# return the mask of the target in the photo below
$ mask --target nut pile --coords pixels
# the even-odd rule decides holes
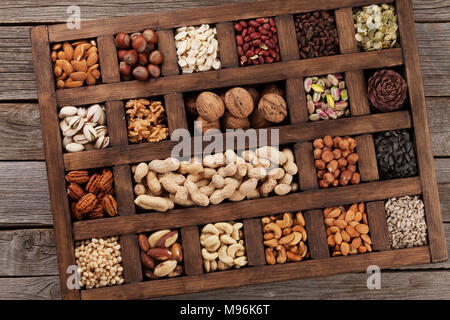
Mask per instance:
[[[308,258],[308,249],[306,245],[307,235],[305,228],[305,220],[301,212],[297,212],[294,218],[292,213],[285,213],[282,215],[269,216],[261,218],[264,233],[265,257],[267,263],[271,265],[277,264],[282,264],[288,261],[300,261],[305,258]]]
[[[88,220],[97,219],[110,216],[111,217],[116,216],[118,213],[117,202],[113,196],[115,192],[113,182],[113,173],[108,169],[104,169],[99,173],[94,173],[90,174],[87,170],[70,171],[66,176],[66,180],[69,184],[67,188],[68,195],[71,200],[71,209],[72,217],[76,220]]]
[[[62,108],[59,113],[59,118],[64,119],[60,121],[60,128],[63,135],[63,145],[67,152],[77,152],[85,150],[100,149],[108,147],[110,140],[107,135],[108,131],[106,125],[106,116],[104,107],[98,104],[94,104],[87,108],[81,107],[67,106]]]
[[[111,237],[109,238],[103,238],[80,241],[76,242],[75,254],[76,262],[80,279],[80,286],[89,289],[123,284],[124,282],[121,252],[121,247],[118,241],[118,237]]]
[[[397,110],[402,107],[406,97],[407,91],[407,84],[403,77],[398,73],[392,70],[387,70],[385,69],[374,73],[369,79],[368,84],[368,97],[371,105],[380,111],[384,112]]]
[[[298,184],[293,181],[293,176],[297,174],[298,170],[292,151],[287,148],[280,151],[273,147],[264,146],[255,151],[247,150],[242,152],[240,157],[233,150],[228,150],[224,153],[218,153],[204,157],[202,162],[196,158],[189,161],[180,161],[174,158],[168,158],[164,160],[154,160],[149,163],[142,163],[132,167],[136,184],[134,190],[136,195],[135,204],[139,207],[146,210],[154,210],[162,212],[173,209],[175,204],[185,207],[196,206],[207,206],[211,204],[218,204],[227,199],[231,201],[241,201],[245,199],[253,199],[261,197],[266,197],[273,193],[277,195],[284,195],[298,190]]]
[[[388,131],[377,134],[374,139],[376,151],[376,156],[381,179],[404,178],[417,175],[417,164],[414,150],[414,146],[408,130],[397,130],[395,131]]]
[[[346,116],[350,116],[350,112],[348,100],[348,95],[345,82],[342,74],[328,74],[330,75],[319,77],[307,77],[304,81],[304,86],[306,93],[308,113],[308,117],[310,121],[334,119],[340,118]]]
[[[56,87],[59,89],[80,87],[84,85],[93,85],[98,84],[101,76],[98,61],[97,45],[95,40],[81,40],[70,43],[67,42],[54,44],[52,48],[51,58],[53,63],[53,69],[56,81]]]
[[[163,57],[161,53],[157,48],[157,43],[158,39],[155,31],[147,29],[142,32],[134,33],[130,35],[123,32],[117,34],[115,39],[119,61],[119,70],[122,80],[132,80],[133,78],[137,80],[146,80],[150,78],[158,78],[161,74],[160,64],[163,62]]]
[[[336,137],[326,136],[322,139],[316,139],[313,143],[314,149],[313,153],[315,161],[315,166],[317,170],[317,175],[319,179],[319,184],[320,188],[336,187],[340,185],[345,186],[349,184],[360,184],[360,175],[357,171],[356,165],[359,159],[359,155],[354,151],[357,146],[357,142],[354,138],[348,137]]]
[[[199,94],[192,94],[186,97],[185,104],[188,111],[193,115],[198,116],[196,125],[196,129],[200,130],[199,123],[204,134],[208,129],[243,129],[268,127],[274,123],[279,123],[284,121],[287,116],[287,105],[283,96],[285,91],[274,85],[269,85],[264,88],[261,94],[254,88],[247,88],[235,87],[217,94],[210,92],[203,92]]]
[[[427,226],[425,220],[425,216],[424,205],[421,199],[417,196],[412,197],[408,196],[403,196],[405,197],[392,198],[387,201],[385,205],[390,241],[392,248],[397,249],[409,247],[423,246],[427,244]]]
[[[166,139],[169,135],[167,124],[165,109],[160,101],[150,101],[146,99],[134,99],[128,101],[125,105],[128,123],[128,138],[131,143],[150,142],[157,142]]]
[[[217,32],[215,27],[213,28],[208,24],[203,24],[200,26],[181,27],[176,30],[175,41],[178,59],[178,63],[181,68],[183,74],[185,74],[202,71],[217,70],[221,68],[221,63],[219,59],[219,49],[216,37]]]
[[[244,236],[242,229],[243,225],[241,222],[219,222],[214,224],[208,224],[203,227],[200,237],[200,241],[202,248],[201,252],[203,260],[203,266],[206,273],[218,270],[225,270],[233,268],[239,269],[248,263],[245,253]]]
[[[277,62],[280,61],[280,56],[276,24],[274,18],[270,17],[271,18],[261,18],[249,20],[242,20],[234,24],[234,28],[236,35],[237,50],[240,61],[240,66],[254,65]]]
[[[395,12],[395,7],[391,4],[382,4],[381,6],[377,5],[364,6],[360,9],[355,10],[353,17],[356,35],[355,35],[358,45],[366,51],[370,51],[391,48],[398,46],[397,39],[397,32],[398,28],[397,21],[397,16]]]
[[[313,58],[323,56],[330,56],[339,53],[339,41],[338,34],[335,23],[335,19],[331,12],[327,11],[316,11],[311,13],[300,14],[295,16],[295,26],[299,47],[299,51],[301,59]]]
[[[182,248],[179,242],[179,234],[177,230],[164,229],[153,233],[148,238],[144,233],[139,234],[139,241],[141,260],[143,267],[143,272],[146,277],[153,280],[165,277],[175,277],[181,275],[184,269],[181,263],[183,259]]]
[[[342,255],[345,256],[360,253],[372,252],[372,242],[369,233],[369,228],[364,203],[352,204],[346,211],[343,206],[337,207],[326,208],[323,212],[326,226],[327,242],[333,257]]]

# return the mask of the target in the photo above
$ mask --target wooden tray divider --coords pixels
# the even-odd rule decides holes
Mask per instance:
[[[233,26],[233,22],[221,22],[216,24],[217,38],[219,46],[219,60],[220,58],[222,68],[229,68],[238,67],[239,60],[238,59],[237,48],[235,36],[235,32]]]
[[[166,111],[167,118],[169,131],[170,135],[172,134],[174,130],[179,129],[188,129],[185,107],[184,103],[183,94],[181,93],[170,93],[165,95],[164,96],[164,103]]]
[[[247,219],[243,220],[244,228],[243,227],[244,234],[246,251],[246,255],[248,260],[248,265],[251,266],[266,265],[265,254],[263,241],[263,232],[261,222],[259,218],[255,219]]]
[[[97,42],[98,48],[100,69],[102,82],[103,84],[110,83],[119,82],[120,80],[119,68],[118,59],[115,42],[115,38],[111,35],[107,36],[101,36],[97,38]],[[71,104],[74,105],[80,105],[78,104]]]
[[[364,69],[397,66],[403,63],[402,50],[398,48],[372,52],[364,52],[302,60],[284,61],[268,64],[246,67],[244,73],[242,68],[227,68],[214,71],[177,75],[166,76],[146,81],[127,81],[77,88],[57,90],[56,95],[58,105],[80,105],[111,100],[118,100],[144,97],[157,96],[172,92],[186,92],[219,88],[234,86],[245,84],[250,85],[279,81],[302,76],[318,75],[325,72],[334,73]]]
[[[329,248],[328,250],[327,240],[324,221],[323,214],[321,209],[315,209],[317,210],[305,211],[304,216],[306,225],[307,237],[307,245],[312,259],[326,259],[330,257]]]
[[[275,20],[280,51],[281,61],[285,61],[298,60],[300,56],[299,55],[299,49],[298,44],[294,22],[293,16],[289,14],[287,15],[276,16]]]
[[[57,105],[54,93],[55,91],[55,81],[53,75],[51,61],[47,26],[38,26],[31,29],[31,34],[32,50],[40,108],[40,117],[46,162],[50,198],[52,207],[54,231],[57,245],[56,249],[58,260],[58,267],[60,278],[61,297],[64,299],[79,300],[80,296],[79,290],[70,290],[67,285],[68,278],[71,274],[67,273],[69,266],[75,266],[74,243],[72,231],[71,215],[67,198],[64,165],[62,153],[62,144],[58,118],[57,113]]]
[[[422,82],[422,78],[421,71],[412,5],[410,0],[396,0],[396,7],[398,16],[401,39],[408,39],[401,42],[405,61],[406,78],[413,119],[414,127],[417,160],[422,188],[422,196],[424,201],[429,245],[433,262],[444,261],[448,259],[448,255],[438,193],[430,133],[428,123],[425,98]]]
[[[201,254],[201,250],[199,228],[198,226],[190,226],[181,228],[181,234],[183,253],[183,260],[185,272],[186,275],[196,275],[203,274],[203,262]]]
[[[303,88],[303,80],[302,76],[297,78],[291,78],[286,80],[285,84],[286,100],[288,107],[290,123],[295,124],[300,123],[304,123],[308,121],[308,113],[307,109],[306,102],[305,92]]]
[[[161,67],[163,76],[176,75],[180,73],[179,69],[178,60],[175,44],[174,33],[172,29],[168,29],[166,30],[160,30],[156,31],[158,38],[158,50],[162,53],[163,57],[163,62]]]
[[[385,210],[384,201],[375,201],[366,203],[366,209],[370,232],[370,236],[373,243],[373,250],[380,251],[391,250],[391,247],[389,238],[389,234],[386,217]]]

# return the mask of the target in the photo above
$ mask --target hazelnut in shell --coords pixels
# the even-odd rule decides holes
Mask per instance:
[[[200,116],[207,121],[210,122],[217,120],[224,114],[225,110],[225,106],[221,98],[216,94],[211,92],[205,91],[200,94],[197,99],[196,104],[197,111]]]
[[[243,88],[239,87],[235,87],[226,92],[225,99],[225,105],[228,111],[236,118],[245,119],[253,112],[254,106],[253,98],[249,92]]]

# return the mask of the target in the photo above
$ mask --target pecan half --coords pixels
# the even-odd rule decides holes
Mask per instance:
[[[99,181],[101,177],[99,174],[93,174],[90,178],[88,182],[85,187],[86,192],[96,194],[99,192]]]
[[[104,212],[103,208],[101,204],[97,204],[97,205],[92,211],[87,214],[88,219],[92,220],[95,219],[103,218],[104,216]]]
[[[113,181],[113,175],[111,171],[107,169],[104,169],[98,183],[99,188],[104,191],[104,190],[108,190],[112,185]]]
[[[77,184],[75,183],[70,183],[67,189],[68,195],[71,198],[76,201],[80,200],[85,194],[84,190]]]
[[[88,171],[84,170],[80,170],[78,171],[73,171],[69,172],[66,176],[66,180],[71,183],[83,184],[89,181],[89,176]]]
[[[76,207],[77,203],[75,201],[71,206],[71,210],[72,216],[74,219],[79,221],[83,219],[83,214],[82,214],[78,211]]]
[[[104,210],[109,216],[113,217],[117,215],[118,211],[117,207],[117,203],[115,199],[110,195],[106,195],[102,200],[102,206]]]
[[[90,211],[94,209],[97,205],[97,199],[95,195],[91,193],[88,193],[79,200],[76,206],[76,208],[81,214],[85,214]]]

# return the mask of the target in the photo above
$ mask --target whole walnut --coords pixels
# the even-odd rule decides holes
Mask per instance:
[[[283,97],[285,96],[285,92],[284,89],[280,88],[279,86],[275,84],[270,84],[272,85],[268,85],[265,87],[264,88],[261,94],[261,96],[264,96],[265,94],[272,93],[279,95]]]
[[[225,108],[223,101],[219,96],[214,93],[210,92],[202,92],[198,97],[196,103],[196,107],[199,115],[205,120],[211,122],[219,119],[224,114]]]
[[[274,123],[280,123],[286,118],[287,114],[287,106],[286,101],[279,95],[271,93],[264,95],[261,99],[259,103],[258,108],[267,120]]]
[[[254,108],[254,103],[252,97],[248,91],[240,87],[236,87],[231,89],[226,93],[225,98],[225,104],[228,111],[235,117],[240,119],[244,119],[248,117],[252,112]]]
[[[259,102],[261,96],[259,92],[255,88],[249,87],[244,88],[249,92],[252,97],[254,104],[254,106],[257,106]]]
[[[249,118],[242,119],[234,117],[231,113],[227,112],[225,112],[224,117],[223,115],[222,121],[224,128],[229,129],[241,129],[246,130],[250,128],[250,123],[248,119]]]
[[[195,125],[195,130],[200,131],[200,126],[199,126],[201,123],[201,131],[203,135],[207,130],[212,129],[216,129],[220,130],[221,128],[220,121],[219,119],[209,122],[204,119],[200,117],[199,116],[196,120]]]
[[[197,106],[196,108],[196,103],[198,95],[196,94],[189,94],[185,99],[185,106],[189,113],[193,115],[198,115]]]
[[[260,111],[257,107],[249,117],[249,120],[251,124],[252,128],[258,129],[261,128],[265,128],[271,126],[271,122],[270,122],[266,119],[261,111]]]

